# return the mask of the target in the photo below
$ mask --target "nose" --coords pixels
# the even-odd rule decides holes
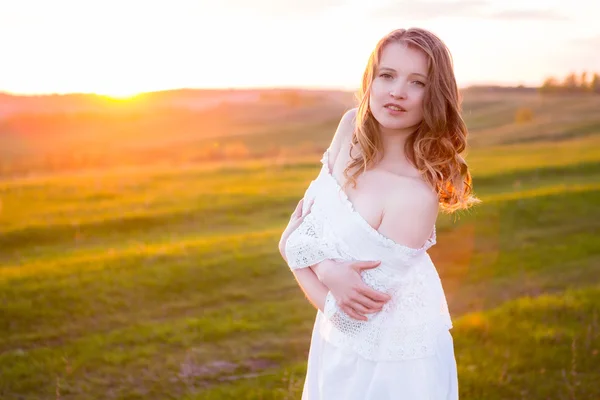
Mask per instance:
[[[397,82],[391,89],[389,93],[391,97],[392,97],[396,99],[406,99],[407,96],[405,83],[401,81],[402,82]]]

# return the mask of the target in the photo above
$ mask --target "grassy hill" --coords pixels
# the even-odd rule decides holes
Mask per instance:
[[[129,142],[161,152],[149,163],[143,150],[104,164],[51,169],[37,156],[51,150],[47,142],[4,162],[6,173],[0,184],[0,399],[298,399],[301,392],[309,339],[315,315],[277,251],[279,236],[303,190],[318,171],[319,154],[329,142],[345,104],[333,103],[310,119],[312,105],[304,105],[278,119],[271,115],[255,117],[255,131],[218,137],[221,143],[241,140],[252,154],[273,145],[285,150],[271,157],[222,158],[209,165],[194,159],[202,148],[203,138],[190,135],[190,142],[170,133]],[[473,134],[467,159],[474,174],[475,191],[484,204],[457,216],[439,216],[437,245],[429,251],[441,275],[455,321],[454,336],[462,399],[600,399],[597,381],[600,376],[600,241],[600,122],[598,98],[587,96],[543,98],[533,93],[465,94],[465,116]],[[521,121],[515,116],[525,109],[534,117]],[[73,140],[80,150],[95,151]],[[171,164],[181,153],[190,157]],[[23,141],[24,132],[9,139]],[[293,152],[305,145],[305,152]]]

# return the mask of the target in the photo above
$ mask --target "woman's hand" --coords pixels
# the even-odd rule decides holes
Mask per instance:
[[[364,283],[360,274],[362,270],[378,267],[380,261],[345,261],[325,260],[311,267],[321,281],[331,292],[339,308],[351,317],[358,320],[367,320],[365,314],[375,313],[381,311],[382,307],[391,297],[386,294],[374,290]],[[302,214],[304,199],[301,199],[291,216],[290,220],[281,237],[279,244],[279,250],[286,263],[285,248],[288,237],[300,226],[306,216],[310,214],[312,205],[312,200],[307,209],[306,213]]]
[[[296,230],[301,224],[306,216],[310,214],[313,202],[312,200],[309,205],[305,214],[302,214],[304,201],[304,198],[300,200],[291,216],[287,226],[282,234],[279,244],[279,249],[280,253],[287,263],[287,260],[285,254],[285,246],[288,238],[294,230]]]
[[[381,261],[346,261],[324,260],[324,261],[312,267],[319,278],[329,289],[334,297],[339,308],[352,318],[365,321],[367,320],[366,314],[375,313],[381,311],[383,305],[392,298],[387,294],[375,290],[366,285],[363,281],[360,272],[363,270],[377,267]]]

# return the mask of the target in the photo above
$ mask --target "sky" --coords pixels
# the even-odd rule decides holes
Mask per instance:
[[[453,56],[457,81],[463,87],[474,84],[539,85],[549,76],[561,78],[570,72],[600,71],[600,2],[585,0],[451,0],[394,0],[52,0],[0,0],[0,91],[22,94],[86,92],[118,96],[132,95],[138,92],[182,88],[229,88],[292,87],[354,90],[358,87],[369,55],[380,38],[396,28],[420,27],[432,31],[446,43]]]

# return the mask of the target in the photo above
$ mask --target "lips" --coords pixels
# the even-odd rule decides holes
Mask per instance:
[[[395,111],[401,111],[405,112],[407,110],[403,108],[403,107],[396,103],[388,103],[384,105],[384,107]]]

